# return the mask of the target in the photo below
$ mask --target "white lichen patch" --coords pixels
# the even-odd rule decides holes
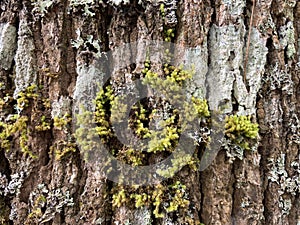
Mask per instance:
[[[32,212],[30,213],[34,214],[36,212],[40,212],[40,210],[38,209],[44,208],[46,209],[44,213],[39,214],[36,216],[40,216],[39,220],[39,224],[42,224],[47,222],[54,218],[56,213],[61,213],[61,211],[63,211],[65,207],[72,207],[74,204],[73,198],[70,196],[70,192],[67,190],[63,190],[59,188],[54,189],[50,190],[43,184],[39,184],[36,189],[36,190],[30,193],[29,200]]]
[[[207,76],[207,83],[208,91],[207,96],[211,110],[218,110],[220,105],[223,105],[225,109],[224,113],[232,111],[232,91],[234,82],[237,76],[241,76],[240,71],[240,66],[242,65],[243,59],[244,33],[245,28],[242,24],[238,27],[231,25],[219,27],[215,25],[212,26],[210,32],[209,37],[210,61],[209,70]],[[243,88],[246,90],[246,87]]]
[[[80,63],[82,62],[77,61],[77,65],[76,70],[78,75],[77,79],[73,96],[74,101],[75,105],[74,108],[76,113],[82,104],[87,110],[94,111],[95,107],[94,100],[98,91],[99,91],[99,87],[102,87],[104,81],[104,77],[105,75],[100,66],[100,62],[96,60],[93,64],[87,65]]]
[[[222,0],[221,2],[223,3],[230,15],[235,16],[239,16],[243,14],[244,8],[246,5],[246,0]]]
[[[61,118],[62,117],[67,114],[71,114],[70,110],[71,108],[71,99],[67,97],[61,96],[59,99],[59,100],[53,102],[51,106],[52,106],[51,116],[52,118],[57,117]]]
[[[93,17],[95,14],[93,10],[97,3],[102,3],[102,0],[71,0],[69,6],[72,11],[78,11],[76,10],[81,9],[83,11],[83,15],[85,16],[89,16]]]
[[[128,4],[131,2],[128,0],[109,0],[108,2],[117,6],[119,6],[121,4]]]
[[[284,214],[289,214],[289,212],[291,208],[291,200],[288,196],[283,194],[290,194],[295,196],[300,193],[300,163],[295,161],[292,162],[290,166],[293,168],[293,174],[289,175],[286,169],[286,161],[285,159],[286,155],[284,154],[280,154],[280,157],[275,160],[274,158],[269,159],[270,165],[271,165],[271,169],[269,173],[268,180],[275,183],[280,186],[279,192],[278,192],[280,196],[279,202],[279,206],[282,210],[283,215]]]
[[[202,98],[202,99],[206,98],[206,89],[205,85],[206,75],[208,71],[208,57],[207,46],[205,42],[202,46],[198,46],[194,48],[190,48],[185,51],[184,56],[177,60],[181,60],[180,61],[184,65],[188,65],[187,70],[194,70],[194,74],[191,80],[188,80],[186,85],[186,89],[188,96],[190,99],[192,95],[197,98]]]
[[[288,58],[292,58],[296,52],[295,43],[296,45],[295,35],[295,31],[292,20],[291,22],[290,20],[287,24],[281,27],[280,28],[279,35],[280,39],[279,39],[281,46],[282,50],[286,48],[286,54]]]
[[[270,91],[276,90],[280,90],[289,95],[291,95],[293,94],[294,86],[294,82],[293,82],[291,73],[288,71],[290,66],[286,65],[284,70],[280,69],[277,63],[275,66],[271,67],[270,68],[268,71],[268,76],[264,77],[263,81],[264,83],[268,83],[270,87],[269,86]]]
[[[231,141],[225,138],[223,138],[222,141],[222,146],[226,151],[226,155],[228,159],[229,163],[233,163],[238,157],[239,160],[243,160],[244,156],[244,150],[240,146],[232,144]]]
[[[31,2],[34,8],[33,7],[32,13],[34,17],[38,17],[39,16],[44,17],[47,13],[48,11],[53,5],[56,1],[57,0],[35,0]]]
[[[132,224],[137,224],[150,225],[152,224],[152,220],[151,215],[152,214],[151,210],[147,207],[142,207],[144,208],[135,209],[134,216],[134,220]]]
[[[76,40],[72,40],[71,43],[74,48],[82,50],[89,51],[90,46],[91,46],[97,51],[93,52],[91,51],[93,54],[95,58],[100,58],[102,55],[102,53],[100,45],[100,40],[96,39],[91,35],[89,35],[84,39],[82,38],[80,29],[77,29],[76,32],[77,36]]]
[[[7,70],[9,70],[11,67],[15,52],[17,45],[16,38],[17,36],[16,27],[13,26],[7,23],[1,23],[0,26],[0,68]]]
[[[247,65],[246,71],[247,69],[246,76],[247,84],[249,87],[249,92],[245,89],[245,85],[243,81],[243,75],[237,76],[234,85],[234,95],[239,105],[239,114],[256,114],[256,102],[257,94],[261,86],[261,82],[265,69],[266,60],[266,56],[268,52],[268,48],[266,46],[266,39],[262,38],[259,31],[255,28],[252,28],[249,53]]]
[[[26,20],[20,20],[18,35],[17,49],[15,57],[15,62],[16,66],[15,73],[16,71],[15,80],[15,84],[16,88],[14,92],[14,98],[17,98],[18,94],[23,91],[29,86],[35,83],[37,78],[36,59],[35,47],[34,42],[31,31]]]
[[[244,75],[243,68],[245,57],[245,43],[244,39],[245,35],[245,27],[241,23],[238,27],[233,25],[218,27],[213,24],[209,37],[209,44],[211,63],[209,66],[209,71],[207,76],[208,96],[207,95],[211,109],[218,110],[218,106],[223,106],[224,113],[231,112],[233,103],[238,104],[238,114],[242,115],[249,114],[255,114],[256,110],[256,97],[261,85],[261,79],[266,61],[266,55],[268,50],[265,46],[267,41],[261,37],[257,29],[252,28],[251,41],[247,66],[246,81],[246,85],[244,82]],[[249,86],[249,91],[248,93],[247,86]]]
[[[9,196],[15,196],[19,195],[20,191],[20,189],[22,186],[25,177],[23,172],[19,172],[21,173],[16,173],[11,175],[9,183],[7,177],[4,175],[0,174],[0,179],[1,183],[0,188],[0,195]]]

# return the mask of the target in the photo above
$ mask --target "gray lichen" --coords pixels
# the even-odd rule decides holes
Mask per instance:
[[[225,5],[231,16],[239,16],[243,14],[244,7],[246,6],[246,0],[234,0],[236,1],[228,0],[222,0],[222,3]]]
[[[61,212],[65,206],[70,207],[74,205],[73,199],[70,195],[69,191],[62,190],[58,188],[57,189],[49,190],[48,189],[44,184],[39,184],[36,189],[36,190],[30,193],[29,200],[32,209],[41,208],[45,207],[46,209],[42,216],[39,219],[39,223],[41,224],[49,221],[54,218],[55,214]]]
[[[291,22],[290,20],[287,24],[281,27],[280,28],[279,34],[280,38],[279,40],[282,48],[286,48],[286,53],[288,58],[292,58],[296,52],[295,43],[296,45],[295,36],[295,31],[292,20]]]
[[[257,94],[261,86],[261,82],[265,69],[266,60],[267,60],[266,56],[268,52],[268,48],[266,46],[266,40],[262,37],[260,33],[256,28],[252,28],[250,40],[250,44],[249,55],[247,65],[246,71],[246,76],[247,84],[249,87],[249,92],[245,89],[245,85],[243,82],[243,76],[237,76],[234,85],[234,95],[239,105],[239,110],[240,114],[250,114],[255,115],[256,111],[256,102]]]
[[[151,211],[149,208],[145,207],[137,209],[136,209],[134,213],[134,220],[132,224],[137,224],[150,225],[152,224]]]
[[[117,6],[119,6],[121,4],[128,4],[131,2],[128,0],[109,0],[108,2]]]
[[[23,172],[19,172],[21,173],[16,173],[11,175],[11,179],[9,183],[5,175],[1,174],[0,175],[0,179],[1,183],[0,188],[0,195],[9,196],[15,196],[19,195],[21,186],[22,186],[23,182],[25,177]]]
[[[92,35],[88,35],[84,40],[81,36],[81,32],[80,29],[76,29],[77,39],[71,41],[73,47],[77,49],[83,50],[84,51],[88,51],[93,53],[94,57],[99,58],[102,56],[102,53],[100,45],[100,41],[95,39],[94,38]],[[89,51],[89,46],[93,46],[92,47],[97,50],[95,52]]]
[[[225,109],[224,113],[232,111],[232,93],[233,85],[235,80],[238,76],[242,76],[240,72],[240,65],[242,65],[243,59],[243,55],[244,37],[245,29],[243,23],[237,27],[233,25],[219,27],[215,25],[212,25],[209,36],[209,45],[211,61],[212,62],[209,66],[209,70],[207,75],[208,97],[209,105],[212,110],[218,110],[220,105],[224,105]],[[242,89],[246,90],[245,85]]]
[[[16,39],[17,35],[16,28],[8,23],[1,23],[0,26],[0,66],[2,69],[9,70],[11,67],[17,45]]]
[[[269,86],[270,91],[276,90],[280,90],[284,92],[289,95],[293,94],[294,84],[291,73],[288,70],[288,65],[286,65],[284,70],[280,69],[277,63],[275,66],[271,67],[270,68],[268,71],[268,76],[264,77],[263,81],[264,83],[268,83],[270,87]]]
[[[47,13],[49,8],[51,8],[56,1],[57,0],[34,0],[36,1],[32,1],[32,4],[34,8],[33,8],[32,13],[35,17],[42,16],[40,17],[44,17],[46,13]]]
[[[169,27],[173,27],[176,26],[177,22],[178,22],[176,14],[177,6],[177,4],[175,0],[164,0],[160,2],[163,4],[164,4],[164,24]]]
[[[295,161],[291,163],[291,167],[294,171],[293,175],[289,175],[286,169],[285,154],[280,154],[280,157],[275,160],[274,158],[269,159],[270,165],[271,165],[271,169],[269,173],[268,180],[275,183],[280,186],[279,195],[280,193],[279,206],[282,210],[283,215],[284,214],[289,214],[289,210],[291,209],[291,199],[287,196],[283,194],[290,194],[295,196],[296,195],[300,193],[300,163]]]
[[[54,101],[51,106],[52,106],[52,109],[51,114],[52,118],[57,117],[61,118],[62,117],[66,114],[72,115],[71,114],[70,110],[71,106],[71,99],[70,99],[67,97],[61,96],[58,101]]]
[[[32,84],[36,83],[37,76],[36,61],[36,55],[34,42],[31,31],[26,20],[20,20],[18,35],[17,49],[15,57],[16,71],[15,80],[15,84],[16,88],[14,92],[14,98],[17,98],[18,94]]]
[[[230,141],[225,138],[223,138],[222,141],[222,146],[226,151],[226,155],[228,159],[229,163],[233,163],[236,159],[237,157],[239,160],[243,160],[244,156],[244,151],[240,146],[232,144]]]
[[[6,191],[5,192],[7,185],[8,187],[8,180],[5,174],[0,173],[0,195],[4,195]]]
[[[93,17],[95,14],[93,11],[93,7],[95,7],[96,3],[102,3],[102,1],[100,0],[71,0],[69,6],[72,11],[77,11],[79,9],[83,10],[83,15],[88,16],[89,16]]]
[[[261,77],[264,71],[264,67],[266,62],[266,55],[268,50],[265,46],[265,39],[262,38],[258,30],[254,28],[252,29],[251,38],[251,43],[249,53],[249,57],[246,76],[247,80],[247,84],[244,83],[243,78],[243,73],[244,55],[245,45],[244,41],[245,33],[245,28],[243,24],[238,25],[240,26],[229,25],[220,27],[213,25],[210,32],[209,39],[211,62],[216,62],[209,65],[209,69],[207,77],[208,93],[209,104],[212,110],[217,110],[219,105],[223,105],[224,109],[224,113],[232,111],[232,105],[235,100],[238,105],[239,114],[255,114],[256,110],[256,97],[261,85]],[[246,85],[248,85],[250,91],[247,90]],[[233,100],[232,91],[233,90],[234,99]]]
[[[94,64],[88,65],[83,64],[78,61],[77,62],[77,66],[76,70],[78,75],[77,79],[73,96],[73,98],[75,102],[75,106],[74,108],[77,112],[82,104],[86,109],[93,110],[94,110],[95,106],[93,102],[99,89],[99,86],[102,86],[105,74],[101,71],[100,63],[94,62]]]
[[[191,98],[192,95],[197,98],[205,98],[206,96],[206,89],[205,85],[206,75],[208,71],[208,53],[206,43],[204,43],[203,46],[198,46],[194,48],[189,48],[189,49],[185,51],[184,56],[179,60],[185,65],[187,65],[191,68],[185,68],[189,70],[193,68],[195,73],[192,78],[193,79],[189,80],[186,86],[186,90],[188,95],[188,98]]]

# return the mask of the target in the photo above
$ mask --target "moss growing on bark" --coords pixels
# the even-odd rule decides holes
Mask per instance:
[[[257,123],[253,123],[250,116],[240,116],[234,115],[232,116],[227,116],[225,119],[226,124],[225,125],[225,134],[236,144],[240,146],[245,149],[250,149],[249,142],[251,139],[255,139],[258,137],[258,133],[259,129]]]

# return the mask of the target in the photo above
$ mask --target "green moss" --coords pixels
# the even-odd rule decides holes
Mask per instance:
[[[174,115],[164,121],[160,121],[159,125],[163,129],[159,131],[155,131],[153,130],[146,136],[150,139],[148,147],[148,152],[152,152],[155,153],[161,151],[172,151],[173,147],[177,144],[179,138],[180,130],[176,125],[176,115]]]
[[[167,178],[171,178],[175,176],[177,172],[181,170],[184,166],[189,166],[192,171],[196,171],[197,170],[197,166],[199,162],[199,159],[193,155],[185,154],[184,151],[173,152],[174,157],[175,158],[171,159],[172,165],[171,165],[167,168],[161,168],[156,171],[160,176]]]
[[[195,110],[200,118],[205,117],[209,117],[210,115],[210,113],[208,107],[207,100],[193,97],[192,98],[193,108],[194,106]]]
[[[135,107],[134,109],[136,109],[135,113],[135,117],[129,121],[132,125],[133,123],[133,128],[135,128],[135,133],[140,137],[145,138],[149,137],[150,133],[149,127],[148,129],[146,126],[146,125],[148,122],[147,111],[143,106],[141,103],[139,107]]]
[[[67,128],[66,127],[72,120],[71,116],[67,113],[62,117],[56,117],[52,118],[54,119],[54,124],[53,124],[55,128],[59,130],[63,130]]]
[[[160,5],[160,12],[163,18],[165,17],[165,6],[162,2]]]
[[[145,155],[140,151],[135,150],[131,148],[125,148],[123,149],[118,151],[117,154],[115,153],[116,154],[118,159],[124,162],[133,166],[138,166],[143,165],[143,161],[145,157]]]
[[[125,204],[131,204],[134,208],[139,208],[147,206],[152,206],[153,210],[152,212],[155,218],[163,218],[167,213],[171,213],[179,210],[180,209],[187,209],[190,203],[188,199],[187,188],[180,181],[176,181],[172,184],[167,186],[162,184],[158,184],[152,187],[142,188],[144,187],[127,188],[120,186],[114,188],[114,192],[112,200],[112,205],[116,208],[120,207]]]
[[[135,208],[140,208],[144,206],[149,204],[149,202],[151,199],[149,195],[145,193],[141,193],[143,194],[131,194],[130,197],[132,199],[135,201]]]
[[[18,137],[21,151],[22,152],[26,155],[27,153],[30,157],[34,158],[38,157],[32,153],[29,149],[28,142],[27,124],[28,118],[27,116],[21,116],[15,115],[11,117],[10,122],[6,123],[0,122],[0,129],[1,131],[0,136],[1,144],[1,148],[6,150],[10,150],[10,142],[11,144],[10,138],[13,137]]]
[[[60,160],[70,155],[70,153],[75,153],[77,149],[77,146],[75,142],[69,141],[59,141],[50,147],[50,153],[53,152],[54,152],[55,158],[56,160]]]
[[[258,137],[258,133],[259,129],[257,123],[252,123],[251,120],[251,116],[242,116],[232,115],[230,116],[226,116],[225,121],[226,122],[225,127],[225,135],[231,139],[234,143],[245,149],[250,149],[249,142],[249,140],[257,139]]]
[[[125,205],[137,208],[146,207],[153,208],[152,212],[155,218],[163,218],[167,213],[181,212],[188,209],[190,203],[186,186],[177,181],[170,185],[166,185],[174,181],[177,172],[181,170],[184,166],[189,166],[191,170],[197,170],[199,160],[196,152],[193,156],[185,154],[184,150],[180,151],[174,151],[178,143],[181,133],[187,129],[187,123],[191,121],[198,121],[192,125],[200,124],[209,127],[212,123],[208,104],[206,100],[194,97],[183,96],[182,92],[194,74],[194,70],[186,70],[181,66],[173,66],[168,63],[162,63],[161,70],[159,73],[154,72],[148,56],[144,63],[144,68],[141,75],[143,84],[148,85],[162,95],[156,99],[166,98],[159,102],[163,105],[156,105],[146,99],[139,102],[130,109],[129,125],[135,135],[141,139],[145,139],[141,148],[137,150],[119,143],[116,145],[113,144],[116,142],[112,127],[114,123],[123,120],[128,109],[122,98],[116,96],[110,84],[99,91],[95,100],[96,108],[94,113],[85,112],[77,118],[79,125],[89,123],[94,116],[96,128],[80,126],[76,131],[76,135],[77,141],[81,142],[82,149],[89,151],[98,145],[93,141],[99,137],[117,159],[133,166],[142,166],[149,163],[149,157],[154,158],[158,155],[163,157],[173,152],[175,158],[171,159],[172,165],[167,168],[161,168],[155,172],[162,177],[169,178],[165,183],[161,183],[151,187],[132,187],[118,186],[112,190],[112,205],[116,208]],[[250,117],[243,117],[231,116],[226,118],[225,134],[237,144],[245,147],[249,147],[248,140],[257,138],[258,132],[258,125],[250,122]],[[179,113],[179,109],[175,109],[168,106],[174,103],[181,103],[184,101],[182,105],[183,114]],[[163,35],[172,38],[174,37],[174,29],[167,29]],[[200,222],[187,218],[188,224],[201,224]],[[203,144],[208,144],[209,138],[203,136]],[[170,51],[166,49],[166,57],[171,57]],[[151,124],[155,125],[156,130],[151,129]],[[160,121],[153,120],[153,118],[160,118]],[[89,130],[87,129],[94,129],[94,133]],[[91,137],[86,137],[87,133]],[[182,119],[180,115],[184,115]],[[187,122],[180,120],[187,120]]]
[[[119,192],[113,195],[112,198],[112,206],[115,207],[120,207],[120,206],[128,201],[128,197],[126,197],[125,190],[123,187],[120,191],[119,189]]]
[[[27,108],[30,101],[31,100],[36,100],[38,96],[37,92],[38,88],[37,85],[33,84],[33,85],[27,87],[25,91],[24,92],[20,92],[18,95],[17,101],[17,105],[18,109],[22,110],[22,108],[23,110],[26,106]]]
[[[45,116],[42,116],[40,122],[40,124],[36,126],[35,127],[36,130],[39,131],[44,131],[49,130],[51,129],[50,125],[51,125],[49,121],[48,122]]]
[[[96,108],[94,116],[95,117],[95,121],[97,124],[96,131],[99,136],[104,140],[106,141],[108,138],[112,136],[112,130],[110,124],[110,114],[112,105],[115,98],[111,86],[107,86],[106,88],[100,90],[97,94],[95,102],[96,104]]]

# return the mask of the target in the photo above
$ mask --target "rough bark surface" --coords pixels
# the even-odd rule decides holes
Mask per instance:
[[[300,4],[297,0],[178,0],[107,1],[19,0],[1,0],[0,4],[0,121],[7,121],[10,114],[15,114],[18,95],[35,83],[38,88],[38,97],[30,100],[27,106],[19,114],[27,117],[28,140],[26,142],[31,154],[24,154],[18,131],[10,138],[10,149],[0,149],[0,224],[183,224],[188,214],[194,224],[217,225],[231,224],[300,225]],[[93,87],[87,85],[93,79],[102,85],[106,73],[110,71],[114,88],[121,91],[124,85],[131,82],[134,76],[142,70],[145,56],[135,52],[125,55],[105,55],[101,54],[129,42],[137,42],[137,49],[143,48],[142,40],[163,40],[164,29],[175,28],[174,42],[190,50],[179,51],[183,64],[186,60],[195,64],[195,74],[187,91],[208,99],[210,109],[217,109],[221,103],[227,113],[254,114],[260,128],[260,139],[253,151],[244,151],[242,158],[232,149],[224,147],[210,166],[201,172],[185,168],[176,175],[186,185],[190,203],[189,209],[183,213],[171,213],[160,219],[153,217],[153,207],[135,208],[126,204],[118,208],[112,206],[112,189],[115,185],[99,172],[102,165],[85,163],[77,147],[72,148],[74,126],[70,124],[59,130],[53,124],[54,119],[78,111],[77,102],[95,92],[97,84]],[[111,57],[113,68],[107,68],[97,61],[95,57]],[[50,125],[49,129],[41,130],[36,129],[44,115]],[[61,151],[67,146],[72,150],[64,155]],[[136,65],[128,65],[132,57],[136,58]],[[161,3],[165,5],[163,18],[160,7]],[[254,4],[252,27],[250,27],[251,13]],[[250,45],[247,51],[247,41],[250,36]],[[249,59],[244,69],[246,54]],[[117,70],[121,64],[128,67]]]

